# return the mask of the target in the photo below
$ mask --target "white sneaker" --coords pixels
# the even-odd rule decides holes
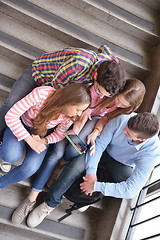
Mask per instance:
[[[6,173],[10,171],[11,170],[11,166],[13,166],[9,163],[1,160],[2,162],[0,164],[0,168],[2,171]]]
[[[33,228],[40,224],[44,219],[47,216],[55,209],[51,207],[50,207],[44,202],[41,204],[33,210],[32,211],[29,215],[27,221],[27,225],[31,228]]]
[[[88,206],[85,206],[81,208],[78,209],[79,212],[83,212],[87,210],[88,209],[90,205],[86,205]]]

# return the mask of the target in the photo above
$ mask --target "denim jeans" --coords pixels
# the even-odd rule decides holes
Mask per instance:
[[[22,155],[24,150],[24,147],[26,147],[26,154],[25,158],[20,166],[18,166],[13,169],[8,173],[3,176],[0,177],[0,189],[1,189],[26,179],[35,173],[40,166],[44,158],[47,151],[47,149],[43,151],[43,152],[39,154],[37,153],[29,147],[24,140],[20,141],[18,141],[16,137],[13,134],[11,130],[7,127],[5,130],[4,135],[3,142],[0,146],[0,157],[5,161],[11,163],[18,161]]]
[[[75,158],[65,166],[64,170],[62,172],[56,180],[49,189],[46,196],[45,197],[45,201],[49,207],[55,207],[62,202],[61,201],[63,195],[74,182],[81,174],[84,171],[85,167],[85,154],[82,154]]]
[[[79,155],[79,154],[74,148],[71,144],[69,144],[67,139],[65,139],[55,144],[51,145],[50,146],[48,150],[42,165],[38,171],[36,175],[36,177],[33,183],[32,188],[33,189],[36,191],[41,191],[46,183],[55,167],[63,156],[66,162],[70,162],[73,158]],[[88,121],[85,125],[81,131],[79,135],[82,140],[86,143],[87,139],[87,137],[93,129],[95,125],[99,118],[96,117],[91,120]]]
[[[59,162],[63,155],[66,147],[68,143],[69,142],[65,139],[55,144],[50,144],[43,162],[40,168],[36,174],[36,176],[33,183],[32,188],[33,190],[37,191],[41,191],[43,188],[57,164]]]
[[[85,154],[83,154],[73,159],[64,169],[60,175],[57,179],[52,185],[49,189],[45,197],[45,201],[47,205],[54,208],[55,207],[59,204],[61,203],[62,197],[63,195],[69,188],[74,182],[76,179],[80,177],[81,173],[83,173],[85,169]],[[131,176],[133,169],[130,167],[122,164],[110,157],[108,153],[105,150],[98,165],[98,181],[104,182],[108,181],[111,182],[115,182],[113,183],[124,181]]]
[[[33,90],[33,88],[37,87],[37,85],[32,76],[31,66],[25,70],[18,80],[16,80],[7,99],[2,105],[0,108],[0,135],[2,135],[2,133],[6,125],[4,118],[9,109],[18,101],[21,99]]]

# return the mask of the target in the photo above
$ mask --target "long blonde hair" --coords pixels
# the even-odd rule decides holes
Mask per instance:
[[[139,80],[137,79],[131,78],[126,80],[126,83],[123,90],[120,94],[122,94],[127,102],[129,102],[130,106],[131,107],[125,108],[118,108],[112,112],[108,113],[107,116],[108,120],[110,120],[114,118],[119,115],[124,114],[128,114],[138,109],[142,102],[146,91],[144,84]],[[91,107],[93,108],[95,107],[99,109],[103,109],[109,107],[115,100],[116,96],[115,96],[111,98],[107,98],[105,97],[97,106]]]
[[[38,114],[33,120],[32,118],[33,129],[33,133],[41,136],[45,136],[47,132],[47,123],[55,119],[61,114],[66,114],[66,107],[70,105],[72,106],[76,105],[85,104],[90,104],[91,100],[89,89],[83,84],[81,83],[73,83],[55,91],[52,93],[50,95],[46,100],[42,108]]]

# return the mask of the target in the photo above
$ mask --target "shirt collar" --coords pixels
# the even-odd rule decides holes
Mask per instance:
[[[148,142],[150,140],[148,139],[143,142],[138,142],[140,143],[135,142],[131,142],[133,141],[129,138],[127,138],[128,144],[133,145],[136,149],[138,152],[141,148],[142,147],[147,143],[145,142]]]

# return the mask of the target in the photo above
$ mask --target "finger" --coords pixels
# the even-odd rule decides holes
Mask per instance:
[[[91,151],[94,147],[94,146],[93,144],[90,148]]]
[[[92,120],[91,114],[89,112],[88,115],[89,120]]]

